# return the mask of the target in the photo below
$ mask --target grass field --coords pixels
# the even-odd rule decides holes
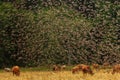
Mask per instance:
[[[92,76],[87,74],[88,75],[83,75],[82,72],[80,72],[77,74],[72,74],[71,71],[63,71],[59,72],[47,71],[21,71],[21,75],[18,77],[19,76],[14,76],[13,77],[12,72],[7,72],[1,71],[0,74],[0,80],[120,80],[120,74],[117,73],[113,75],[110,73],[109,73],[105,70],[101,70],[97,72],[95,70],[94,73],[96,73]]]

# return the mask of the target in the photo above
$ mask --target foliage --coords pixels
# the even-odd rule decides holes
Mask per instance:
[[[26,66],[32,66],[59,64],[72,64],[83,63],[87,64],[96,63],[103,64],[104,62],[108,62],[111,63],[109,64],[120,63],[120,59],[119,61],[120,55],[120,48],[119,46],[120,42],[119,37],[120,39],[119,29],[120,25],[119,24],[120,11],[119,10],[120,6],[118,5],[120,4],[119,0],[114,0],[114,3],[110,0],[88,0],[90,1],[84,0],[14,0],[16,1],[8,0],[4,0],[0,1],[0,62],[1,62],[0,66],[3,67],[15,65]]]

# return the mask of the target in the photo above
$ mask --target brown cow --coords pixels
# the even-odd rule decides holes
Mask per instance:
[[[74,73],[78,73],[80,70],[80,66],[82,65],[77,65],[73,67],[72,70],[73,75]]]
[[[98,69],[99,67],[99,65],[97,64],[92,64],[92,66],[94,69]]]
[[[80,68],[81,71],[82,69],[83,74],[87,74],[86,73],[93,75],[94,74],[91,68],[90,67],[90,66],[82,64]]]
[[[82,73],[85,74],[87,73],[93,75],[94,74],[90,67],[90,66],[82,64],[80,64],[72,68],[72,73],[76,73],[80,71],[84,72]]]
[[[119,73],[120,73],[120,64],[116,64],[118,65],[114,65],[112,70],[112,74]]]
[[[110,63],[107,62],[103,63],[103,66],[109,66],[109,64]]]
[[[12,69],[13,75],[19,76],[20,74],[20,70],[19,66],[13,66]]]
[[[111,65],[107,62],[103,63],[103,68],[107,68]]]

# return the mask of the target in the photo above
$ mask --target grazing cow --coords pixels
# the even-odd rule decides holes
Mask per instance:
[[[108,67],[109,65],[110,64],[106,62],[104,63],[103,64],[104,67]]]
[[[91,68],[89,67],[91,66],[85,65],[81,65],[80,71],[81,69],[84,75],[85,74],[87,73],[93,75],[94,74]]]
[[[72,73],[76,73],[80,71],[84,72],[82,73],[85,74],[87,73],[93,75],[94,74],[91,68],[90,67],[90,66],[82,64],[80,64],[72,68]]]
[[[104,63],[103,63],[102,67],[103,69],[107,69],[108,71],[106,72],[110,72],[109,71],[108,69],[110,68],[110,63],[106,62]]]
[[[97,64],[92,64],[92,65],[94,69],[98,69],[99,67],[99,65]]]
[[[13,71],[9,68],[4,68],[4,71],[9,72]]]
[[[65,70],[66,66],[67,65],[62,65],[61,68],[61,70]]]
[[[119,73],[120,73],[120,64],[116,64],[118,65],[114,65],[112,70],[112,74]]]
[[[60,71],[61,69],[61,67],[56,65],[53,65],[53,71]]]
[[[19,66],[13,66],[12,69],[13,75],[19,76],[20,74],[20,70]]]
[[[73,75],[74,73],[78,73],[80,70],[80,66],[82,65],[77,65],[73,67],[72,70]]]

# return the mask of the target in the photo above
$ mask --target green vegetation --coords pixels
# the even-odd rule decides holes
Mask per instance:
[[[51,0],[51,2],[39,0],[18,0],[14,1],[10,0],[3,0],[1,1],[0,2],[0,64],[1,62],[0,67],[10,67],[14,65],[17,65],[25,67],[32,67],[44,65],[61,64],[67,64],[71,65],[79,63],[84,63],[88,64],[95,63],[101,64],[105,62],[109,62],[111,64],[116,63],[120,63],[120,46],[119,48],[120,40],[119,20],[120,14],[119,7],[120,9],[120,4],[119,0],[114,0],[114,2],[113,2],[109,0],[91,0],[87,1],[81,0],[57,0],[53,1]]]

